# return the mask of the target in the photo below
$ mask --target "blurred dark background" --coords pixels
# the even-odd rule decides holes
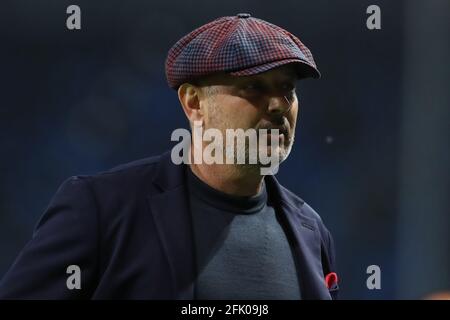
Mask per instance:
[[[16,0],[0,2],[0,277],[5,273],[30,237],[34,226],[61,182],[71,175],[95,173],[122,163],[160,153],[171,147],[170,134],[176,128],[188,126],[175,94],[165,83],[164,62],[167,51],[180,37],[197,27],[218,17],[246,12],[285,28],[299,37],[312,51],[323,76],[321,80],[304,80],[299,86],[300,114],[296,143],[290,157],[282,166],[278,175],[279,180],[317,210],[336,239],[342,299],[389,299],[422,298],[429,293],[450,288],[450,180],[449,176],[450,44],[450,0],[381,1],[269,0],[189,1],[172,0],[160,1],[84,1]],[[66,8],[72,4],[80,5],[82,30],[71,31],[66,28]],[[381,30],[368,30],[366,8],[374,3],[381,8]],[[381,267],[381,290],[368,290],[366,268],[374,264]]]

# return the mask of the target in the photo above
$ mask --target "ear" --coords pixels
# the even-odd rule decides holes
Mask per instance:
[[[178,89],[178,97],[184,111],[191,124],[195,121],[203,121],[203,111],[200,106],[200,97],[201,95],[200,88],[192,84],[188,83],[183,83]]]

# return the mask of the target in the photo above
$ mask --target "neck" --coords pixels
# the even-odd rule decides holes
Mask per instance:
[[[204,164],[191,164],[190,167],[193,173],[200,179],[211,187],[222,192],[232,195],[241,196],[252,196],[257,194],[261,191],[263,176],[261,175],[259,168],[249,168],[249,166],[225,164],[214,164],[210,165]]]

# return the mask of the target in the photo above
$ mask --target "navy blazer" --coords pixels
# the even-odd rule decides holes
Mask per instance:
[[[26,245],[0,283],[0,299],[193,299],[196,274],[192,231],[185,174],[187,165],[173,165],[169,152],[159,156],[136,161],[96,175],[71,177],[61,185],[37,225],[32,238]],[[330,234],[323,224],[318,214],[302,200],[279,184],[273,176],[265,176],[269,197],[274,204],[292,245],[299,275],[302,299],[325,299],[336,298],[337,286],[328,289],[325,283],[324,276],[335,271],[333,242]],[[71,265],[78,265],[81,271],[81,289],[68,289],[66,283],[68,276],[67,267]]]

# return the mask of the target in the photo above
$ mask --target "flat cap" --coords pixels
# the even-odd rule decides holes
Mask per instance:
[[[169,50],[165,66],[167,80],[170,87],[176,89],[183,83],[208,75],[220,72],[224,72],[236,76],[245,76],[254,75],[288,63],[295,63],[298,74],[300,78],[314,77],[319,79],[320,73],[317,68],[310,50],[294,35],[278,26],[257,18],[252,17],[246,13],[242,13],[235,16],[221,17],[194,30],[182,38]]]

